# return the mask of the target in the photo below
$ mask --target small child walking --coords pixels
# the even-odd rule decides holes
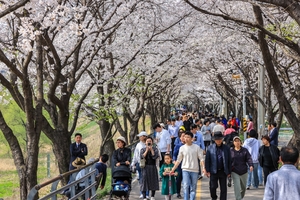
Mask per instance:
[[[165,154],[164,159],[164,164],[161,166],[160,171],[160,175],[162,178],[162,185],[161,194],[164,195],[165,195],[165,199],[168,200],[169,198],[169,174],[171,171],[174,165],[172,162],[172,159],[170,154]],[[176,185],[175,176],[177,176],[177,171],[174,171],[176,172],[172,175],[171,176],[171,195],[176,194]]]

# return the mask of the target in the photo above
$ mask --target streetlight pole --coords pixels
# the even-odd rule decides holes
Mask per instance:
[[[243,101],[242,99],[243,103],[243,117],[246,117],[246,105],[245,90],[245,82],[244,78],[242,78],[242,82],[243,94]]]
[[[265,125],[265,109],[263,105],[259,100],[258,103],[258,118],[257,120],[258,124],[258,128],[260,136],[264,135]],[[264,102],[264,83],[265,71],[264,66],[260,65],[259,70],[259,75],[258,88],[258,92],[259,98],[261,98]]]
[[[243,96],[242,105],[243,103],[243,118],[247,119],[246,118],[246,105],[245,90],[245,80],[246,79],[242,78],[242,82]],[[244,139],[248,138],[247,137],[247,134],[245,130],[244,135]]]

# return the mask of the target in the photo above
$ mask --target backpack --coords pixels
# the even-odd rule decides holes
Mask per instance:
[[[235,136],[239,136],[240,135],[236,132],[232,132],[232,133],[225,136],[224,140],[226,145],[230,146],[228,147],[233,147],[234,146],[233,143],[233,139]]]

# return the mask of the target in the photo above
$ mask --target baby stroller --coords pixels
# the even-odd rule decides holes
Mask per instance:
[[[124,165],[123,165],[116,167],[112,167],[112,188],[110,192],[110,195],[109,200],[113,200],[113,196],[117,196],[120,197],[125,200],[129,200],[129,197],[131,189],[131,185],[132,177],[131,172],[129,167]]]

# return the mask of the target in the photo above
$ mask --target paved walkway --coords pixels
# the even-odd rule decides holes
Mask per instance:
[[[196,200],[210,200],[210,194],[208,186],[208,183],[209,179],[205,177],[203,179],[198,181],[197,194]],[[247,190],[245,195],[244,200],[263,200],[264,188],[265,187],[261,186],[257,189],[254,189],[250,188],[250,190]],[[138,181],[134,178],[132,185],[132,190],[130,196],[130,200],[135,200],[139,199],[140,194],[139,191],[139,186]],[[228,187],[228,200],[234,200],[235,198],[233,189],[233,185],[232,187]],[[164,196],[163,195],[162,196],[160,191],[156,191],[155,200],[165,200]],[[172,196],[174,197],[171,199],[177,200],[176,196]],[[182,192],[181,195],[183,195]]]

